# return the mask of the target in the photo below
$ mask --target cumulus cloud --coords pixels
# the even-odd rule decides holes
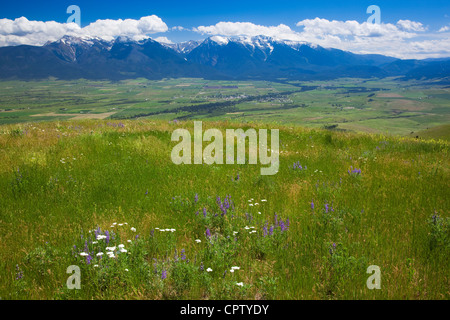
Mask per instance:
[[[426,29],[423,25],[422,23],[408,20],[399,20],[396,25],[401,29],[407,31],[417,32],[426,31]]]
[[[450,56],[450,39],[445,38],[436,39],[436,35],[430,34],[425,35],[422,33],[428,29],[422,23],[408,20],[399,20],[396,24],[388,23],[375,24],[366,22],[329,20],[320,18],[300,20],[296,25],[300,31],[293,30],[288,26],[281,24],[277,26],[267,26],[259,25],[248,22],[220,22],[214,25],[197,27],[192,31],[213,36],[252,36],[263,35],[283,40],[302,41],[326,47],[336,48],[357,53],[365,54],[374,53],[388,55],[400,58],[420,58]],[[425,40],[417,40],[425,36]]]
[[[220,22],[215,25],[207,26],[200,26],[192,30],[202,34],[212,35],[235,36],[253,36],[264,35],[276,38],[284,39],[288,40],[296,36],[295,32],[289,27],[283,24],[276,26],[264,26],[255,24],[248,22]]]
[[[31,21],[24,17],[18,18],[14,20],[6,19],[0,19],[0,46],[17,45],[23,44],[32,45],[42,45],[49,41],[56,41],[65,35],[69,35],[83,37],[97,37],[108,41],[120,36],[125,36],[136,40],[140,40],[148,38],[150,34],[169,31],[167,26],[158,16],[153,15],[144,17],[138,20],[130,19],[108,20],[98,20],[83,28],[74,23],[60,23],[53,21]]]
[[[158,37],[154,39],[152,39],[160,43],[167,44],[174,44],[173,42],[166,37]]]
[[[446,32],[450,30],[450,28],[447,26],[442,26],[444,27],[440,28],[438,32]]]

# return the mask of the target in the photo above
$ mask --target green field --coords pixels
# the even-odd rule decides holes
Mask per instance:
[[[118,112],[113,116],[127,116],[193,105],[193,100],[226,101],[225,95],[260,95],[296,90],[292,85],[277,83],[237,83],[238,89],[204,89],[205,81],[190,80],[177,81],[109,83],[23,82],[1,83],[1,106],[13,110],[1,112],[0,141],[0,299],[450,299],[450,191],[449,141],[426,140],[376,133],[384,130],[406,135],[448,121],[448,89],[397,88],[395,83],[364,82],[367,87],[391,87],[368,97],[371,93],[342,93],[342,89],[317,89],[291,94],[287,97],[266,97],[267,101],[253,100],[234,106],[238,110],[250,110],[239,116],[219,107],[209,116],[204,109],[192,109],[191,115],[183,108],[177,115],[166,112],[132,120],[85,120],[26,122],[32,120],[49,120],[55,117],[31,115],[53,112],[57,114]],[[192,129],[195,118],[208,118],[203,128],[280,129],[280,171],[274,176],[260,176],[260,165],[174,165],[170,157],[172,148],[171,133],[178,128]],[[72,264],[81,268],[81,290],[68,290],[66,270]],[[377,265],[381,272],[381,289],[369,290],[367,267]],[[371,134],[319,129],[334,124],[343,129],[376,132]],[[308,107],[279,109],[290,104],[304,104]],[[355,83],[343,81],[338,86],[356,87]],[[446,129],[438,129],[438,134],[445,136]],[[393,114],[393,105],[399,113]]]
[[[450,123],[450,88],[437,84],[426,84],[416,81],[402,81],[394,79],[341,79],[330,81],[312,81],[308,82],[288,81],[271,82],[261,81],[212,81],[201,79],[168,79],[157,81],[140,79],[116,82],[80,80],[74,81],[63,81],[55,80],[26,82],[22,81],[0,81],[0,124],[6,124],[41,121],[96,118],[101,119],[131,119],[142,118],[172,120],[185,120],[200,119],[213,121],[220,120],[227,120],[235,122],[261,122],[298,125],[305,127],[408,136],[417,136],[419,132]],[[423,135],[430,139],[430,134]]]

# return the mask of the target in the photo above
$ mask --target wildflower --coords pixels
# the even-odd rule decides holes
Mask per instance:
[[[274,226],[273,228],[273,224],[269,229],[269,236],[273,234]]]
[[[200,239],[196,239],[195,242],[200,243],[202,241]]]
[[[127,240],[128,243],[131,243],[133,241],[131,240]]]
[[[175,229],[170,229],[171,232],[175,232],[177,230]]]
[[[206,217],[207,213],[206,208],[205,206],[203,209],[203,216]]]
[[[186,260],[185,250],[183,248],[181,252],[182,253],[181,258],[181,260],[184,260],[182,261]]]
[[[267,202],[267,200],[265,199],[261,199],[261,202]]]
[[[231,269],[235,270],[239,270],[241,268],[237,266],[233,266]]]
[[[206,231],[206,237],[209,238],[211,237],[211,234],[209,228],[207,228]]]
[[[314,203],[312,199],[311,204],[311,209],[314,210]]]
[[[103,254],[103,252],[100,252],[95,255],[97,256],[102,256]]]
[[[266,237],[268,233],[267,226],[267,222],[263,227],[263,236]]]
[[[122,248],[121,247],[119,251],[123,253],[126,253],[128,251],[126,249]]]
[[[235,284],[238,286],[244,287],[243,286],[243,282],[240,282]]]
[[[81,251],[80,256],[88,256],[88,253],[84,252],[82,252]]]
[[[123,244],[119,244],[118,247],[119,248],[124,248],[124,245]]]
[[[95,265],[92,266],[94,267],[99,267],[99,265],[97,264]]]
[[[136,232],[136,230],[133,226],[130,230],[134,232]]]
[[[127,272],[130,270],[126,269],[124,270]]]
[[[206,270],[207,272],[211,272],[214,271],[210,268],[207,268]]]
[[[163,279],[167,278],[167,271],[165,270],[162,271],[161,279]]]
[[[198,201],[198,194],[196,193],[194,198],[194,202],[197,203]]]
[[[234,273],[234,269],[230,269],[230,272],[233,273]]]

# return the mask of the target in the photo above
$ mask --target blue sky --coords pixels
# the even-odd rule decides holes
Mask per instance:
[[[399,21],[409,21],[407,28],[404,22],[401,23],[403,30],[409,33],[398,34],[398,37],[378,37],[379,43],[390,41],[403,41],[410,43],[420,41],[428,41],[423,47],[433,44],[429,41],[434,40],[434,46],[429,54],[423,49],[422,55],[437,56],[450,55],[450,46],[440,49],[436,46],[438,42],[447,41],[450,27],[450,1],[438,0],[422,1],[414,0],[404,1],[354,0],[310,1],[298,0],[294,1],[278,0],[240,1],[236,0],[186,1],[113,1],[55,0],[42,2],[17,0],[0,3],[0,22],[3,18],[4,24],[0,24],[0,36],[4,36],[0,41],[0,45],[21,44],[32,44],[38,37],[29,37],[25,40],[17,40],[29,27],[22,26],[13,34],[6,34],[11,22],[20,17],[25,17],[30,21],[54,21],[64,24],[70,15],[65,12],[68,5],[78,5],[81,10],[81,27],[85,27],[98,20],[139,19],[143,17],[155,15],[167,26],[167,30],[158,29],[148,34],[153,38],[163,38],[169,41],[178,42],[192,39],[199,40],[215,34],[229,36],[235,31],[234,27],[245,27],[241,25],[216,26],[221,22],[229,22],[233,23],[248,22],[261,28],[246,26],[245,36],[251,28],[250,35],[264,27],[287,26],[294,33],[308,41],[317,40],[321,46],[340,46],[351,51],[364,51],[363,39],[369,40],[366,51],[373,51],[380,47],[379,51],[385,50],[373,41],[375,32],[363,34],[348,24],[329,24],[330,21],[356,21],[360,24],[364,23],[370,15],[365,12],[369,5],[378,5],[381,10],[381,22],[389,27],[395,26],[400,29]],[[340,35],[330,29],[338,27],[353,29],[349,38],[344,30]],[[320,32],[328,32],[327,39],[315,39],[310,32],[314,32],[317,38]],[[386,28],[381,33],[395,33],[397,30]],[[182,26],[184,30],[172,30],[177,26]],[[212,28],[201,29],[208,32],[200,32],[199,26]],[[353,48],[357,42],[361,42],[357,48]],[[276,28],[268,33],[278,32]],[[303,32],[305,27],[310,33]],[[340,44],[343,40],[347,44]],[[59,33],[54,32],[53,37]],[[421,24],[418,28],[417,23]]]

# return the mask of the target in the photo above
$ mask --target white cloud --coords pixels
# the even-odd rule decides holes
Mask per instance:
[[[32,45],[42,45],[49,41],[55,41],[66,35],[70,35],[84,37],[97,37],[106,40],[111,40],[119,36],[126,36],[136,40],[141,40],[149,37],[149,34],[168,31],[168,26],[158,17],[153,15],[140,18],[139,20],[130,19],[108,20],[98,20],[83,28],[74,23],[60,23],[53,21],[31,21],[24,17],[18,18],[14,20],[6,19],[0,19],[0,46],[17,45],[23,44]]]
[[[417,32],[426,31],[426,28],[424,27],[422,23],[408,20],[399,20],[396,25],[401,29],[406,31]]]
[[[279,39],[292,40],[300,40],[297,34],[289,27],[287,25],[281,24],[277,26],[266,26],[258,25],[248,22],[220,22],[215,25],[207,26],[200,26],[192,30],[202,34],[212,35],[233,36],[254,36],[263,35],[268,36]]]
[[[446,32],[450,30],[449,26],[442,26],[444,27],[440,28],[438,32]]]
[[[152,40],[156,41],[160,43],[167,44],[173,44],[173,42],[166,37],[158,37]]]

